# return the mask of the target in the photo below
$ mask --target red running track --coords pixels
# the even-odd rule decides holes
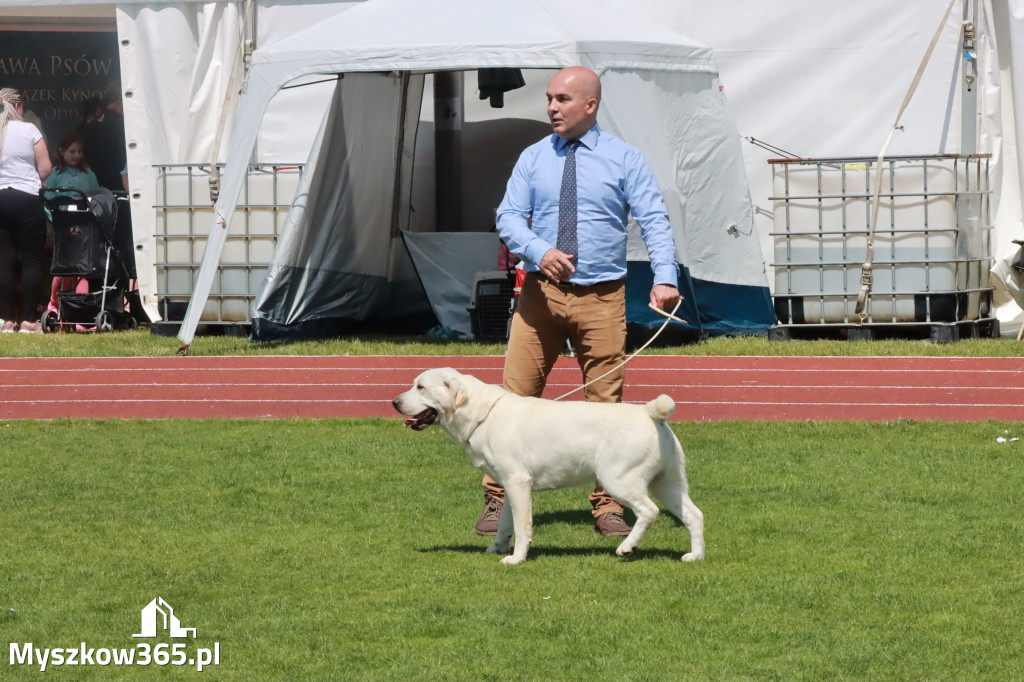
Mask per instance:
[[[0,359],[0,419],[107,418],[185,418],[396,417],[389,400],[409,386],[420,370],[448,365],[490,383],[500,383],[503,358],[491,356],[459,357],[326,357],[266,356],[226,357],[176,356],[155,358]],[[808,420],[891,420],[899,418],[971,421],[988,419],[1024,420],[1024,358],[990,358],[690,357],[653,355],[636,357],[627,368],[626,402],[644,402],[664,392],[678,402],[672,420],[777,419]],[[552,372],[545,397],[558,397],[580,384],[579,370],[573,359],[562,357]]]

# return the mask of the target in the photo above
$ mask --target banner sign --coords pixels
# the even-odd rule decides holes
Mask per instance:
[[[102,99],[104,91],[111,83],[120,79],[117,34],[112,32],[15,31],[0,31],[0,87],[11,87],[24,90],[29,98],[25,113],[31,112],[40,119],[50,150],[54,151],[61,134],[81,124],[83,103],[90,98]]]

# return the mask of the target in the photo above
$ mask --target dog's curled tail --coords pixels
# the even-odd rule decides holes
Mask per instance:
[[[663,393],[653,400],[647,403],[646,407],[651,418],[656,422],[663,422],[667,421],[674,411],[675,403],[672,398]]]

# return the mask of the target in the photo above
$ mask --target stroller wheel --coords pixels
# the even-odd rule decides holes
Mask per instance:
[[[111,313],[108,311],[104,310],[99,312],[95,321],[96,331],[100,332],[113,331],[113,321]]]
[[[130,315],[127,318],[125,325],[128,330],[133,330],[138,328],[138,323],[136,319]]]
[[[60,325],[55,312],[51,310],[46,310],[40,319],[42,331],[45,333],[55,333],[60,331]]]

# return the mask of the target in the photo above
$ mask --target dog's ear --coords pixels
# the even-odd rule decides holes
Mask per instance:
[[[462,386],[461,381],[456,377],[449,377],[444,380],[444,384],[452,398],[452,403],[453,409],[457,409],[462,406],[466,402],[468,398],[465,391]]]

